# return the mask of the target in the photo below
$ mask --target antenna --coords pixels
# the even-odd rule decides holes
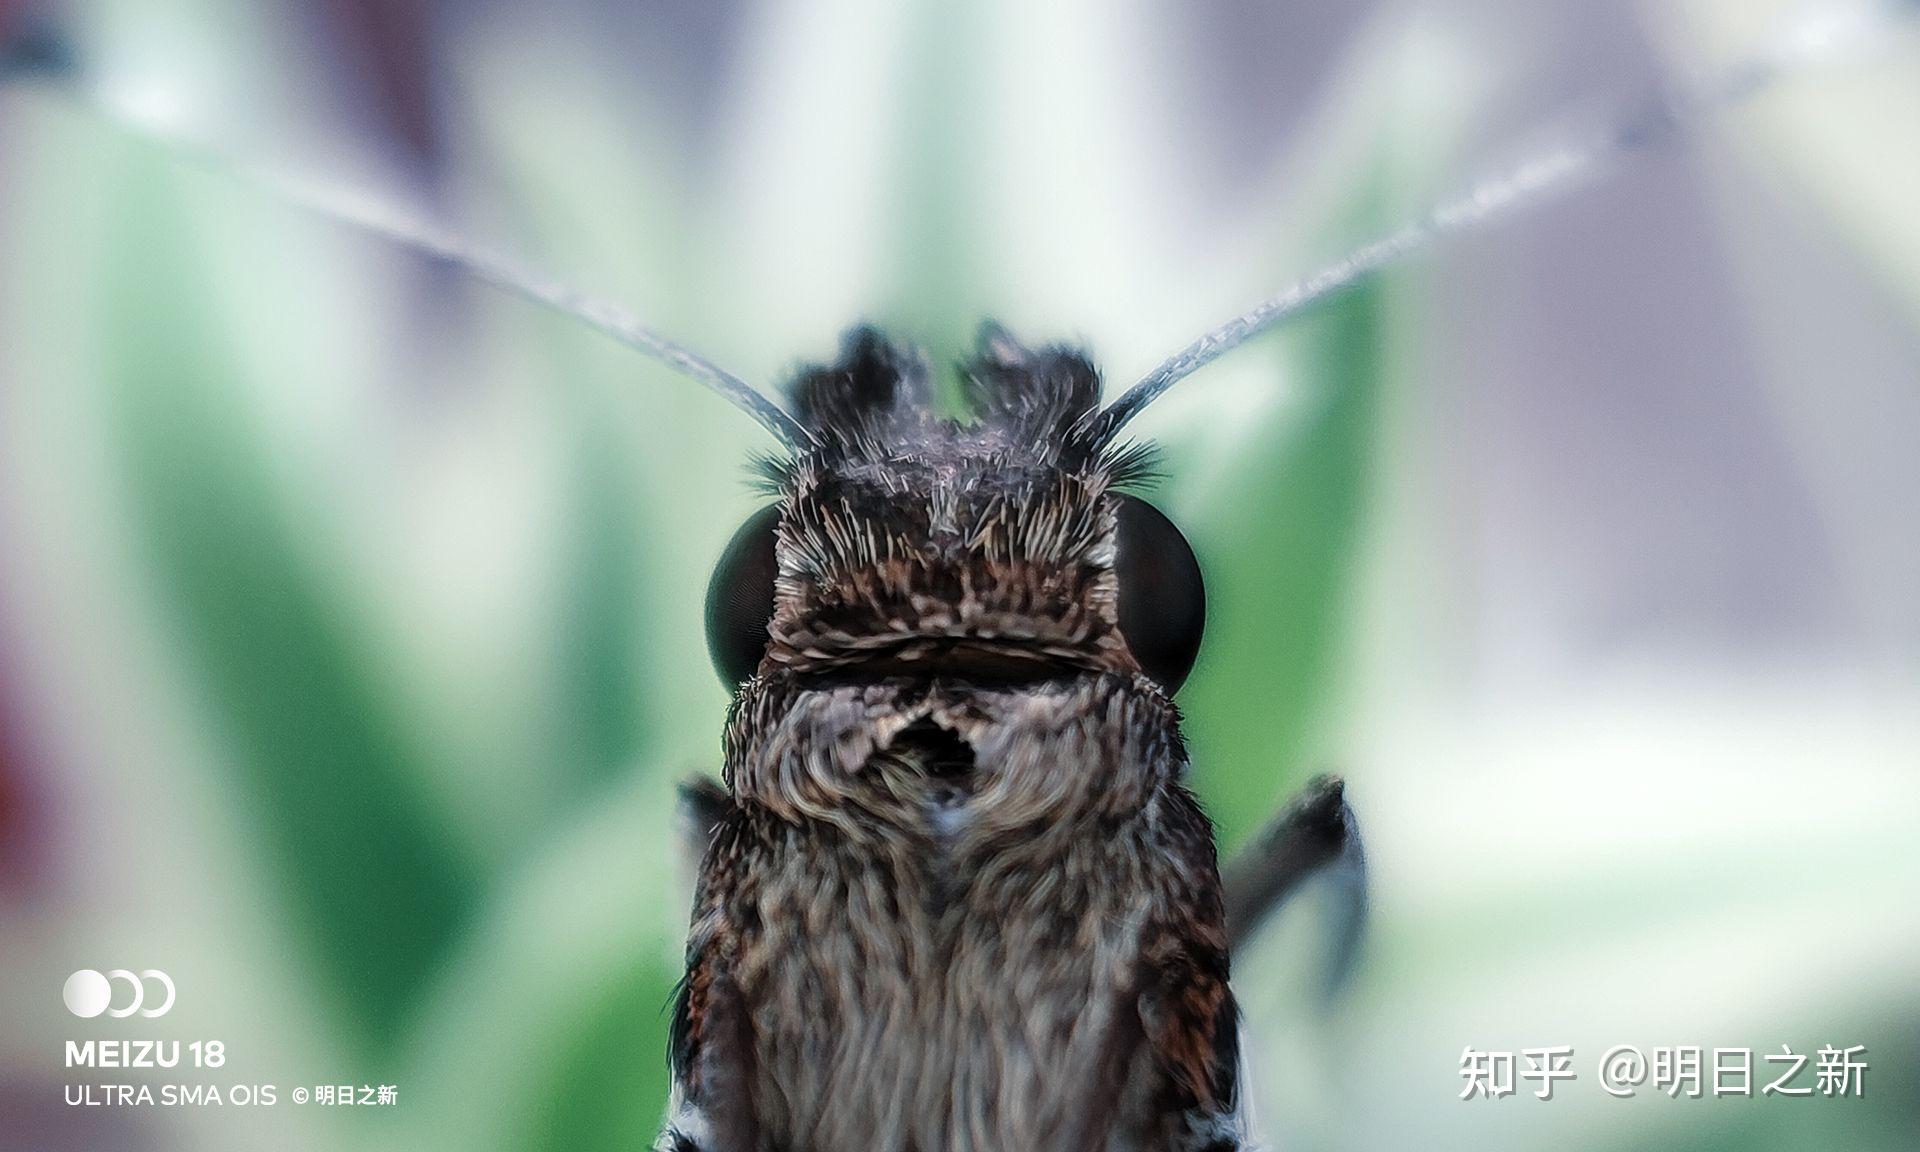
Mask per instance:
[[[1829,63],[1867,45],[1872,34],[1916,14],[1916,0],[1869,0],[1859,4],[1826,6],[1785,28],[1768,46],[1694,85],[1674,91],[1663,89],[1627,105],[1592,137],[1536,154],[1438,204],[1413,221],[1371,241],[1203,335],[1160,364],[1094,417],[1089,431],[1095,443],[1107,443],[1136,415],[1178,382],[1269,329],[1343,293],[1373,275],[1451,237],[1503,219],[1526,208],[1593,183],[1627,157],[1670,140],[1712,112],[1745,102],[1814,66]]]
[[[649,327],[621,305],[584,294],[509,257],[350,188],[316,182],[254,164],[202,140],[196,140],[113,102],[80,82],[68,54],[57,41],[30,37],[0,54],[0,82],[35,78],[123,135],[260,190],[298,211],[456,268],[480,282],[579,321],[622,344],[707,387],[748,414],[791,450],[801,451],[813,445],[812,435],[777,403],[745,381]]]

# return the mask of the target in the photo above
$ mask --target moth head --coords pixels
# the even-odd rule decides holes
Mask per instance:
[[[1165,515],[1125,488],[1142,477],[1144,452],[1110,447],[1098,420],[1099,375],[1083,354],[1065,347],[1029,349],[990,325],[963,371],[965,412],[957,419],[938,411],[925,358],[867,328],[850,332],[837,362],[803,371],[792,387],[793,411],[810,438],[806,448],[768,467],[779,500],[748,519],[731,541],[712,577],[707,604],[708,638],[716,667],[730,684],[773,673],[850,677],[951,675],[974,679],[1027,680],[1085,671],[1143,674],[1171,695],[1197,656],[1205,617],[1204,588],[1192,549]]]

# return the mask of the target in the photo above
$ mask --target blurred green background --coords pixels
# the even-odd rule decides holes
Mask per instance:
[[[1210,637],[1182,704],[1201,796],[1232,846],[1315,770],[1346,772],[1375,870],[1372,938],[1344,999],[1316,995],[1322,917],[1307,900],[1238,962],[1261,1125],[1279,1148],[1914,1148],[1920,1141],[1920,388],[1920,51],[1892,30],[1880,49],[1789,85],[1575,199],[1455,243],[1197,376],[1138,423],[1165,451],[1158,500],[1190,533],[1210,581]],[[717,767],[726,694],[708,669],[699,611],[709,566],[756,501],[744,464],[766,439],[726,404],[592,334],[136,141],[41,90],[0,92],[0,1149],[603,1149],[647,1147],[665,1103],[664,1033],[688,901],[671,819],[673,782]],[[1483,171],[1578,128],[1653,82],[1726,64],[1802,6],[1722,0],[1675,3],[901,4],[161,0],[0,6],[0,35],[57,29],[114,106],[287,172],[355,189],[514,251],[763,382],[830,354],[844,325],[871,319],[953,361],[988,314],[1032,340],[1083,340],[1119,386],[1213,323]],[[1611,1044],[1870,1049],[1864,1100],[1608,1098],[1592,1069]],[[1458,1101],[1460,1049],[1573,1044],[1579,1076],[1551,1100]],[[174,1012],[138,1026],[65,1014],[59,985],[77,968],[163,968],[180,987]],[[127,1036],[224,1040],[220,1075],[67,1073],[63,1040]],[[63,1083],[275,1083],[275,1107],[67,1108]],[[294,1086],[396,1084],[397,1108],[295,1106]]]

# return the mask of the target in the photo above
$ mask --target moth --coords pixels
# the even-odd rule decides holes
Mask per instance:
[[[1716,107],[1751,95],[1817,54],[1795,35],[1701,85],[1636,103],[1594,136],[1520,164],[1196,339],[1107,406],[1094,363],[1078,348],[1028,345],[989,323],[963,371],[964,412],[941,411],[924,357],[871,328],[850,332],[836,361],[799,374],[784,405],[639,322],[435,228],[369,211],[363,201],[285,179],[130,122],[75,87],[58,53],[17,54],[12,75],[49,75],[121,125],[258,183],[294,204],[460,266],[480,279],[581,319],[726,397],[773,434],[782,451],[764,469],[775,500],[740,528],[717,565],[705,607],[713,663],[735,693],[724,737],[723,782],[685,788],[686,825],[700,860],[683,980],[672,1009],[673,1092],[661,1152],[944,1152],[1027,1149],[1072,1152],[1225,1152],[1249,1146],[1231,969],[1232,949],[1309,876],[1339,860],[1358,873],[1360,840],[1339,779],[1313,781],[1222,874],[1208,819],[1184,784],[1188,765],[1174,697],[1199,652],[1207,613],[1200,563],[1176,526],[1137,491],[1146,456],[1124,436],[1129,421],[1170,387],[1251,338],[1434,242],[1577,187]]]
[[[1143,455],[1119,442],[1092,363],[1072,348],[1030,348],[989,324],[964,374],[967,419],[936,415],[927,363],[869,328],[851,332],[837,362],[802,373],[791,390],[793,454],[767,468],[779,500],[740,528],[713,575],[706,616],[716,668],[737,690],[725,736],[724,790],[694,787],[690,797],[703,847],[685,977],[673,1009],[674,1102],[661,1149],[1238,1149],[1237,1014],[1228,985],[1231,923],[1208,820],[1184,784],[1187,762],[1173,697],[1200,650],[1206,605],[1199,563],[1176,526],[1130,488]],[[1354,842],[1338,781],[1318,783],[1267,843],[1272,860],[1247,872],[1286,887]],[[1233,902],[1244,922],[1272,895],[1242,890]]]

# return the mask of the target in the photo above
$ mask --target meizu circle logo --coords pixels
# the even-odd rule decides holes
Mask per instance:
[[[160,970],[148,969],[136,974],[126,969],[116,969],[103,973],[90,969],[81,969],[69,976],[63,987],[63,1001],[73,1015],[83,1018],[97,1017],[103,1013],[118,1018],[131,1017],[137,1010],[143,1018],[164,1016],[175,1003],[175,987],[169,976]],[[113,1006],[114,984],[124,982],[131,990],[130,1000],[122,1006]],[[144,1007],[150,984],[164,990],[164,997],[156,1006]]]

